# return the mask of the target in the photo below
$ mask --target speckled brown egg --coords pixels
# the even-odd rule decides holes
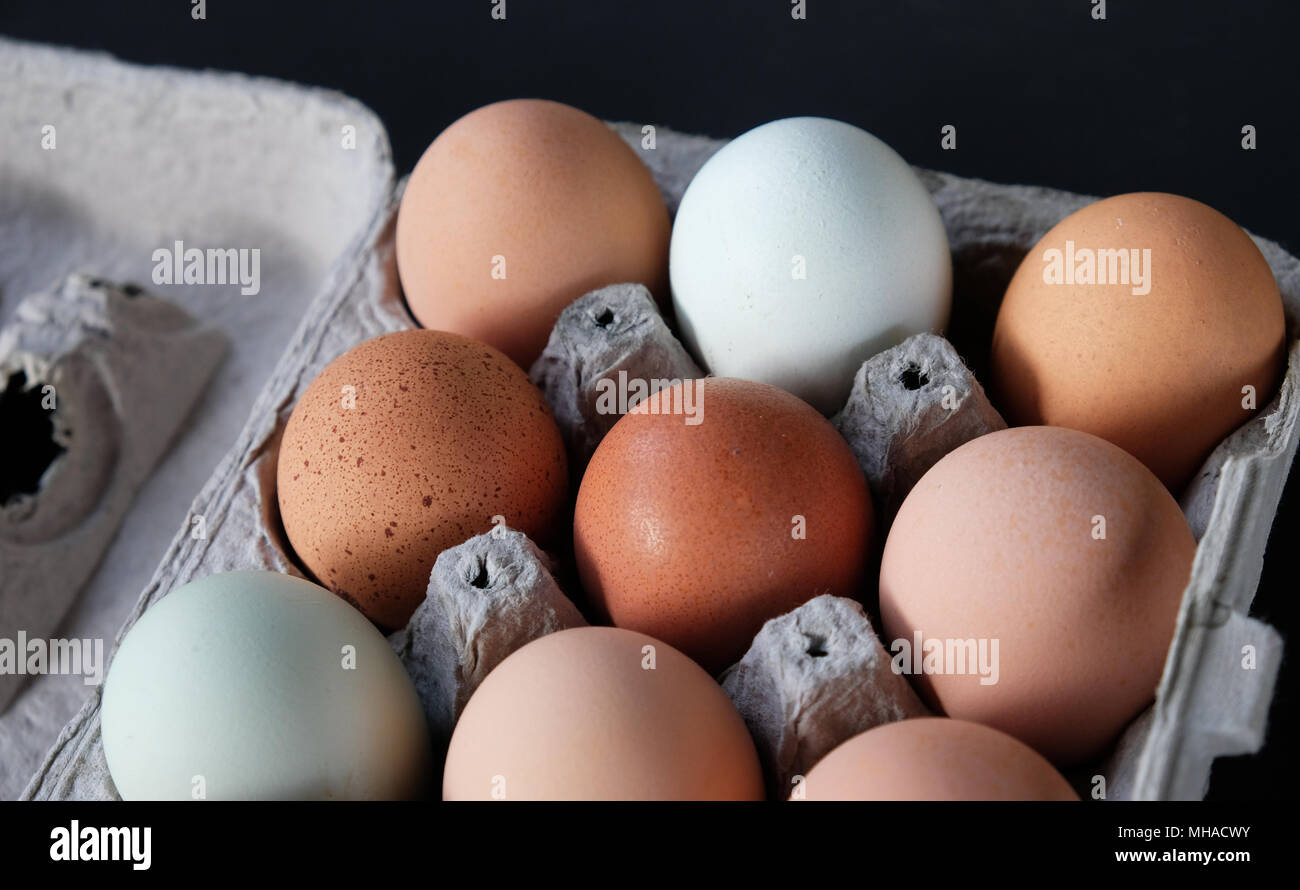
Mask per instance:
[[[619,420],[596,450],[580,485],[574,524],[576,558],[586,592],[617,626],[640,631],[670,643],[715,673],[740,658],[763,623],[820,594],[858,596],[872,531],[872,506],[865,478],[846,442],[819,412],[793,395],[769,385],[737,379],[709,378],[674,386],[648,398]],[[696,390],[684,398],[684,386]]]
[[[290,417],[280,446],[277,477],[279,503],[285,531],[300,560],[322,584],[352,603],[384,630],[401,627],[424,597],[431,569],[440,552],[492,527],[494,515],[533,538],[545,540],[565,507],[567,470],[561,436],[544,399],[520,368],[493,347],[447,332],[418,330],[385,334],[360,344],[330,363],[307,388]]]
[[[1092,204],[1063,219],[1031,249],[1011,281],[999,311],[991,352],[993,389],[1000,409],[1013,425],[1054,425],[1086,431],[1117,444],[1144,462],[1175,494],[1182,490],[1220,441],[1266,405],[1277,390],[1284,370],[1285,318],[1278,287],[1266,259],[1248,235],[1229,218],[1200,202],[1171,194],[1139,193],[1115,196]]]

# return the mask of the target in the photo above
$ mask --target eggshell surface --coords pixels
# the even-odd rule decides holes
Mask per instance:
[[[688,186],[675,219],[670,250],[670,275],[675,310],[684,341],[711,374],[762,381],[786,389],[828,414],[841,409],[861,362],[921,331],[941,332],[948,320],[951,294],[951,260],[943,222],[929,193],[906,162],[878,138],[845,122],[806,116],[770,122],[739,136],[709,159]]]
[[[622,417],[597,448],[582,480],[575,510],[574,541],[584,591],[614,624],[661,638],[716,673],[743,655],[762,624],[820,594],[858,595],[874,523],[866,480],[845,440],[815,409],[790,394],[766,384],[726,378],[709,378],[659,391]],[[698,423],[673,409],[692,400],[699,404]],[[683,397],[683,386],[695,387],[694,396]]]
[[[422,326],[456,332],[494,345],[526,369],[540,354],[561,309],[585,292],[617,282],[644,283],[659,299],[666,299],[670,221],[664,201],[650,173],[635,152],[606,124],[579,109],[544,100],[512,100],[481,107],[456,121],[438,136],[414,168],[403,197],[396,226],[396,255],[401,281],[411,310]]]
[[[809,771],[800,790],[805,800],[1034,801],[1079,800],[1065,778],[1037,752],[1012,737],[980,724],[942,718],[917,718],[888,723],[851,738],[834,749]]]
[[[385,639],[360,613],[317,585],[276,572],[244,571],[209,576],[179,588],[150,607],[127,634],[114,656],[103,692],[101,723],[104,751],[115,787],[126,800],[400,799],[422,795],[431,776],[430,744],[421,707],[409,678]]]
[[[1197,544],[1172,495],[1143,465],[1122,449],[1090,434],[1050,426],[1002,430],[970,441],[940,460],[909,493],[892,525],[881,560],[880,603],[887,648],[905,640],[913,654],[936,641],[944,650],[930,669],[913,657],[909,677],[928,702],[951,717],[987,724],[1022,740],[1060,766],[1099,757],[1129,722],[1152,700],[1161,675]],[[987,671],[978,670],[976,651],[962,641],[985,644]]]
[[[1278,287],[1266,260],[1247,234],[1231,220],[1200,202],[1170,194],[1140,193],[1116,196],[1092,204],[1065,218],[1031,249],[1011,281],[999,311],[991,354],[993,390],[999,407],[1012,425],[1046,424],[1071,427],[1103,437],[1135,455],[1175,492],[1182,489],[1221,440],[1249,419],[1275,395],[1285,364],[1285,319]]]
[[[468,702],[454,730],[446,760],[443,793],[446,800],[759,800],[764,793],[757,753],[743,721],[719,685],[690,660],[670,646],[642,634],[616,628],[588,627],[565,630],[539,638],[513,653],[489,674]]]
[[[381,335],[358,345],[328,365],[306,389],[287,423],[279,451],[277,478],[279,504],[286,533],[299,558],[322,584],[354,604],[384,630],[403,626],[425,594],[437,554],[491,528],[494,515],[538,541],[547,540],[567,505],[567,465],[561,436],[543,397],[518,367],[496,349],[449,332],[414,330]]]

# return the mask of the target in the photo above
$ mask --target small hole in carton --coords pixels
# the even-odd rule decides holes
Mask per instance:
[[[928,374],[927,376],[917,364],[909,364],[904,370],[898,379],[905,389],[912,391],[918,390],[929,382]]]
[[[27,387],[26,372],[18,371],[10,374],[0,397],[0,429],[4,430],[9,458],[0,463],[0,506],[20,496],[37,494],[42,478],[51,465],[66,449],[54,440],[53,411],[43,407],[44,386]]]
[[[485,560],[481,558],[477,561],[477,571],[469,582],[472,586],[478,589],[485,589],[489,587],[489,578],[486,566]]]
[[[826,637],[818,635],[805,635],[808,642],[806,653],[809,657],[819,658],[829,655],[826,649]]]
[[[595,323],[601,327],[607,327],[615,321],[615,316],[611,309],[607,307],[597,314],[594,318]]]

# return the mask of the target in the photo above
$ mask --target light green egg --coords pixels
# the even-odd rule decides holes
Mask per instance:
[[[131,629],[114,656],[104,688],[101,715],[103,747],[113,781],[123,799],[397,799],[421,796],[431,773],[431,745],[423,713],[413,685],[387,641],[367,619],[338,597],[310,582],[274,572],[242,571],[212,575],[181,587],[152,606]]]

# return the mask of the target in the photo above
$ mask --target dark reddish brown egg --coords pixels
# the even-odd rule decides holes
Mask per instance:
[[[809,404],[774,386],[736,379],[710,378],[679,384],[650,397],[618,421],[596,451],[580,485],[574,525],[576,555],[585,591],[616,625],[649,634],[675,646],[715,673],[741,657],[763,623],[820,594],[858,596],[873,527],[872,505],[866,481],[848,445],[829,422]]]

